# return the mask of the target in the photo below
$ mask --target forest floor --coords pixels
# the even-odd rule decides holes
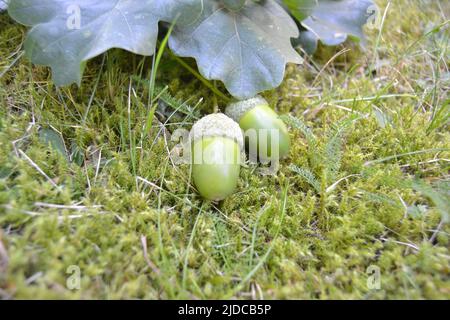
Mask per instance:
[[[364,49],[350,42],[334,48],[321,47],[316,55],[299,66],[289,65],[282,86],[262,94],[280,114],[289,114],[298,120],[291,123],[292,147],[276,176],[262,176],[254,164],[242,168],[237,193],[217,204],[203,201],[191,186],[189,165],[173,165],[169,152],[174,145],[169,134],[179,127],[189,129],[196,118],[226,105],[167,54],[163,56],[156,83],[162,89],[161,102],[148,133],[144,130],[147,119],[148,73],[152,61],[115,49],[89,63],[81,87],[55,88],[48,68],[32,65],[20,51],[27,31],[2,13],[0,19],[0,298],[114,299],[118,298],[171,299],[175,298],[302,299],[450,299],[449,163],[450,159],[449,106],[449,8],[445,1],[378,1],[382,17],[382,28],[366,29],[368,41]]]

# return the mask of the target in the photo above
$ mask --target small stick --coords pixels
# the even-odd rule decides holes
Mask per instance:
[[[34,205],[39,207],[43,207],[60,209],[64,209],[81,210],[85,210],[97,208],[101,208],[103,206],[99,205],[95,205],[90,207],[79,205],[63,205],[47,203],[39,202],[35,202]]]
[[[18,149],[18,151],[30,164],[33,168],[34,168],[50,182],[54,187],[59,189],[59,187],[41,168],[30,158],[20,149]]]
[[[144,258],[146,261],[148,265],[152,270],[152,271],[158,275],[160,274],[160,271],[153,262],[149,259],[147,249],[147,240],[145,236],[143,234],[141,237],[141,243],[143,248],[143,252]]]

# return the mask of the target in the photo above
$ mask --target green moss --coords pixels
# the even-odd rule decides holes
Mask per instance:
[[[178,127],[189,129],[197,114],[211,112],[217,103],[211,93],[167,55],[159,71],[158,84],[182,102],[171,101],[177,107],[184,101],[193,106],[202,98],[196,113],[178,112],[172,116],[173,107],[159,107],[150,132],[146,132],[148,86],[145,82],[152,61],[117,50],[108,52],[102,68],[102,56],[89,62],[82,87],[54,88],[47,68],[35,66],[11,53],[20,47],[26,31],[4,15],[0,15],[0,56],[5,57],[0,64],[0,112],[0,244],[6,249],[7,257],[0,251],[0,298],[241,298],[258,298],[260,291],[264,298],[345,299],[450,298],[449,275],[449,225],[444,222],[448,191],[449,130],[445,122],[432,119],[445,104],[446,90],[444,75],[447,65],[443,31],[425,35],[429,29],[442,23],[440,8],[426,1],[391,1],[379,44],[375,47],[379,30],[368,30],[369,41],[364,51],[349,43],[337,48],[321,47],[314,59],[301,66],[288,65],[285,82],[277,89],[263,94],[281,113],[290,113],[308,126],[314,135],[315,145],[299,129],[291,128],[292,149],[276,176],[262,176],[254,165],[242,168],[237,193],[216,205],[202,201],[193,188],[188,165],[174,165],[168,153],[174,145],[169,136]],[[66,158],[40,138],[39,128],[49,128],[61,135],[67,152]],[[370,289],[367,284],[370,277],[369,267],[380,268],[381,290]],[[80,269],[80,290],[72,290],[66,285],[71,278],[70,265]],[[292,170],[292,165],[309,172],[317,182],[316,188],[301,174]],[[418,179],[432,187],[424,193],[413,184]],[[328,64],[328,60],[344,48],[351,49]],[[129,75],[134,91],[128,108]],[[380,7],[385,9],[387,1],[379,1]]]

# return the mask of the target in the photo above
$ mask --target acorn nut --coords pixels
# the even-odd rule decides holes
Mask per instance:
[[[273,160],[274,157],[281,158],[288,156],[290,145],[290,139],[287,127],[274,110],[270,108],[268,102],[260,96],[255,97],[247,100],[241,101],[228,105],[225,112],[229,117],[238,122],[244,133],[245,141],[250,160],[255,161],[267,162]]]
[[[201,196],[209,200],[218,201],[223,199],[235,192],[240,172],[241,158],[241,153],[243,149],[243,139],[242,132],[238,124],[230,118],[221,113],[208,115],[197,121],[193,126],[190,132],[192,172],[193,182]]]

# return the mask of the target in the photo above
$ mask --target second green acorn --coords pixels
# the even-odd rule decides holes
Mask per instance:
[[[225,113],[231,118],[236,121],[244,132],[246,147],[249,153],[250,160],[257,160],[261,162],[273,161],[275,157],[280,159],[288,156],[290,145],[290,139],[287,127],[274,110],[270,107],[268,103],[264,98],[258,96],[254,98],[230,104],[226,109]]]

